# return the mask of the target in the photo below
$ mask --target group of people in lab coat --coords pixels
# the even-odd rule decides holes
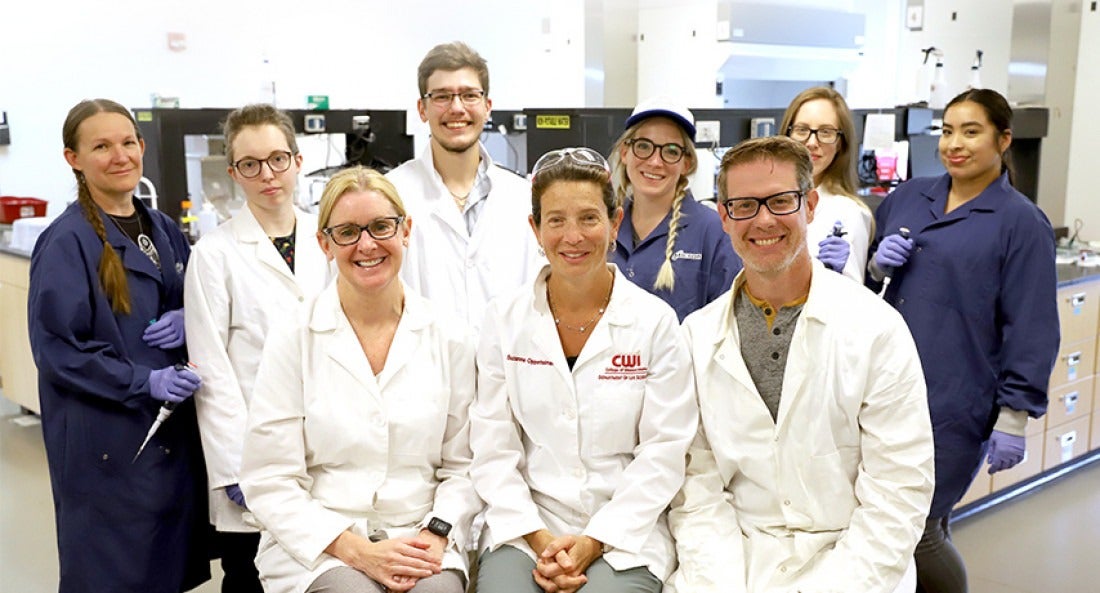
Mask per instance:
[[[479,549],[477,588],[481,592],[744,591],[914,591],[965,591],[965,572],[951,545],[945,518],[988,451],[996,470],[1018,463],[1023,421],[1045,407],[1045,379],[1058,344],[1053,282],[1022,295],[1020,276],[1046,280],[1043,261],[1050,225],[1002,173],[1012,132],[991,91],[958,98],[947,109],[941,150],[949,175],[903,185],[880,209],[876,221],[853,193],[853,122],[842,97],[829,89],[809,89],[791,102],[778,137],[746,141],[726,153],[720,165],[717,212],[695,201],[686,184],[697,165],[691,111],[660,97],[638,104],[608,160],[589,147],[553,150],[536,161],[529,182],[494,165],[478,138],[491,110],[487,64],[474,50],[458,42],[433,47],[419,66],[417,111],[432,133],[425,153],[386,175],[356,166],[337,173],[326,185],[317,216],[295,209],[293,196],[302,161],[289,117],[267,104],[232,111],[224,125],[230,174],[248,198],[238,214],[191,247],[168,218],[133,198],[145,145],[129,111],[110,100],[83,101],[71,110],[64,127],[65,155],[77,178],[78,198],[43,235],[33,252],[29,314],[58,529],[62,590],[184,591],[209,578],[210,545],[222,559],[224,591],[313,592],[373,591],[458,592],[467,589],[471,549]],[[175,408],[144,453],[130,458],[164,404]],[[873,283],[892,273],[886,302],[862,285],[865,266]],[[979,294],[961,293],[977,270],[997,274]],[[981,233],[988,246],[962,249],[958,233]],[[931,319],[952,314],[960,330]]]

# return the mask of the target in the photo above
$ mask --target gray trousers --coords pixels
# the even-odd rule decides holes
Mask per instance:
[[[493,551],[480,555],[477,588],[477,593],[545,593],[534,581],[532,574],[536,564],[522,551],[512,546],[504,545]],[[589,566],[585,574],[589,581],[582,588],[583,593],[662,593],[662,584],[646,567],[641,567],[618,571],[612,568],[603,558],[599,558]]]
[[[386,589],[359,570],[346,566],[342,566],[325,571],[307,588],[306,593],[385,593]],[[409,593],[461,593],[465,592],[464,579],[461,572],[456,570],[445,570],[439,574],[419,580]]]

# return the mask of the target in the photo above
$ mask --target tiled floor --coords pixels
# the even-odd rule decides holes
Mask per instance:
[[[968,564],[971,593],[1095,593],[1100,589],[1100,463],[1096,463],[1070,476],[1029,495],[954,524],[954,538]],[[13,405],[0,397],[0,592],[49,593],[57,591],[57,564],[51,498],[40,427],[32,417],[20,415]],[[217,593],[221,587],[217,577],[196,590],[201,593]],[[219,574],[217,566],[212,564],[212,573]]]

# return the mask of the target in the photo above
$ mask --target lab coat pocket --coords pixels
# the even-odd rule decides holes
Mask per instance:
[[[638,427],[645,390],[644,381],[626,381],[617,385],[600,387],[595,390],[589,416],[592,418],[592,441],[594,452],[615,455],[632,455],[638,443]]]
[[[805,470],[804,489],[804,502],[814,522],[813,529],[839,530],[847,527],[856,506],[854,494],[854,483],[859,461],[858,447],[839,447],[836,451],[823,455],[814,455]]]

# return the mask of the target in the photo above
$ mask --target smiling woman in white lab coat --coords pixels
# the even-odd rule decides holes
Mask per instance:
[[[685,455],[698,423],[688,351],[672,308],[624,278],[606,257],[623,215],[612,194],[609,166],[597,152],[584,148],[555,151],[543,156],[534,167],[531,226],[549,262],[531,287],[491,302],[484,321],[478,353],[478,399],[471,413],[472,474],[477,491],[487,504],[478,587],[479,593],[554,591],[596,593],[627,590],[659,592],[674,563],[674,550],[664,511],[684,480]]]
[[[462,592],[467,568],[459,546],[480,503],[467,476],[470,460],[468,412],[475,390],[474,338],[468,329],[435,312],[427,301],[407,288],[398,277],[411,225],[393,185],[375,171],[356,166],[334,176],[323,191],[317,238],[328,258],[336,262],[338,278],[317,297],[303,322],[274,329],[263,354],[252,398],[242,460],[241,484],[249,506],[264,528],[256,561],[266,592],[365,591]]]
[[[230,112],[224,125],[230,174],[246,195],[246,204],[233,218],[203,237],[193,249],[186,275],[184,297],[189,356],[203,382],[195,400],[209,483],[210,521],[218,529],[223,572],[222,591],[237,593],[262,593],[254,562],[259,540],[258,529],[243,518],[247,503],[239,487],[240,456],[246,427],[248,405],[265,340],[272,325],[300,310],[326,285],[330,269],[315,237],[316,217],[294,208],[295,187],[302,160],[289,116],[266,104],[253,104]]]

